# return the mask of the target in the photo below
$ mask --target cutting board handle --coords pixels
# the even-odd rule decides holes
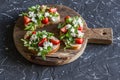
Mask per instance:
[[[85,32],[87,33],[88,43],[92,43],[103,44],[111,44],[113,39],[113,32],[112,28],[90,28]]]

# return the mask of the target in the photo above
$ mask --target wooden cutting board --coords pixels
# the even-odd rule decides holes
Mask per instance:
[[[24,32],[24,25],[22,17],[20,17],[17,21],[15,27],[14,26],[14,31],[13,35],[15,44],[17,49],[20,53],[23,56],[28,60],[31,62],[42,65],[61,65],[66,64],[72,62],[81,56],[84,51],[86,47],[87,43],[91,43],[104,44],[111,44],[112,42],[113,33],[111,28],[97,28],[91,29],[93,28],[88,28],[86,23],[84,23],[84,28],[83,30],[85,34],[84,38],[84,42],[81,47],[80,50],[72,50],[68,49],[64,51],[64,49],[63,49],[65,45],[62,42],[60,48],[55,54],[45,56],[48,58],[46,60],[42,60],[42,58],[41,57],[33,56],[31,52],[26,48],[23,46],[23,42],[19,39],[23,38],[23,37],[26,32],[25,30]],[[64,17],[68,15],[71,16],[81,16],[78,13],[71,9],[65,6],[61,5],[51,5],[57,7],[61,17],[61,22],[65,21],[64,20]],[[48,25],[43,28],[39,29],[36,30],[45,30],[56,34],[54,35],[57,37],[59,37],[59,30],[57,28],[58,24],[50,24],[52,25]]]

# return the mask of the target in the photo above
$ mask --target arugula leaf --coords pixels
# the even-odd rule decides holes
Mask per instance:
[[[23,12],[18,16],[28,16],[28,14],[24,12]]]
[[[59,30],[62,26],[61,22],[58,26],[58,28]]]
[[[29,7],[28,9],[29,11],[33,11],[36,12],[36,10],[40,8],[40,5],[36,5],[36,6]]]
[[[63,35],[60,36],[60,40],[64,39],[65,37],[64,33]]]
[[[46,56],[44,54],[42,55],[41,55],[43,60],[46,60]]]
[[[31,22],[27,25],[26,25],[24,30],[30,30],[34,31],[36,29],[36,25],[35,27],[34,22]]]

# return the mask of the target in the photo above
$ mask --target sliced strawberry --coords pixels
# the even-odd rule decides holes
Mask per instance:
[[[30,38],[30,36],[28,36],[25,38],[29,40]]]
[[[75,41],[75,43],[80,44],[82,44],[84,40],[82,39],[84,38],[76,38]]]
[[[24,24],[27,25],[31,20],[29,17],[25,16],[24,17]]]
[[[36,31],[33,31],[32,34],[36,34]]]
[[[67,16],[64,18],[65,20],[70,18],[70,16]]]
[[[72,22],[72,18],[69,16],[67,16],[64,18],[66,23],[71,23]]]
[[[66,26],[60,29],[62,31],[60,32],[66,33],[67,31]]]
[[[59,44],[61,42],[58,40],[50,39],[50,43],[51,42],[55,45]]]
[[[44,24],[48,24],[49,20],[46,16],[41,22]]]
[[[43,43],[48,40],[46,39],[48,38],[43,38],[38,44],[38,46],[43,46]]]
[[[57,11],[57,8],[51,8],[50,7],[49,12],[53,13]]]
[[[83,31],[83,27],[79,27],[78,30]]]

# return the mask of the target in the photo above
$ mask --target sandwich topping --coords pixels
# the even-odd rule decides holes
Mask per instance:
[[[28,48],[30,50],[37,52],[36,56],[43,56],[41,57],[45,60],[46,57],[45,57],[49,52],[53,50],[56,45],[60,44],[60,41],[56,38],[55,38],[53,33],[48,32],[44,31],[27,31],[24,37],[24,39],[20,39],[24,42],[24,46]]]
[[[25,13],[20,14],[20,16],[23,16],[25,28],[25,30],[32,30],[32,31],[36,29],[38,26],[41,27],[46,24],[58,22],[60,19],[60,15],[57,11],[57,8],[53,7],[49,7],[45,5],[39,6],[41,5],[35,5],[37,6],[33,6],[28,8],[28,12],[23,12]]]
[[[73,44],[82,44],[83,42],[84,33],[83,32],[83,28],[84,22],[81,17],[76,16],[74,17],[66,16],[65,18],[65,22],[61,24],[58,25],[58,27],[60,30],[60,39],[63,40],[66,46],[65,48],[71,48]]]

